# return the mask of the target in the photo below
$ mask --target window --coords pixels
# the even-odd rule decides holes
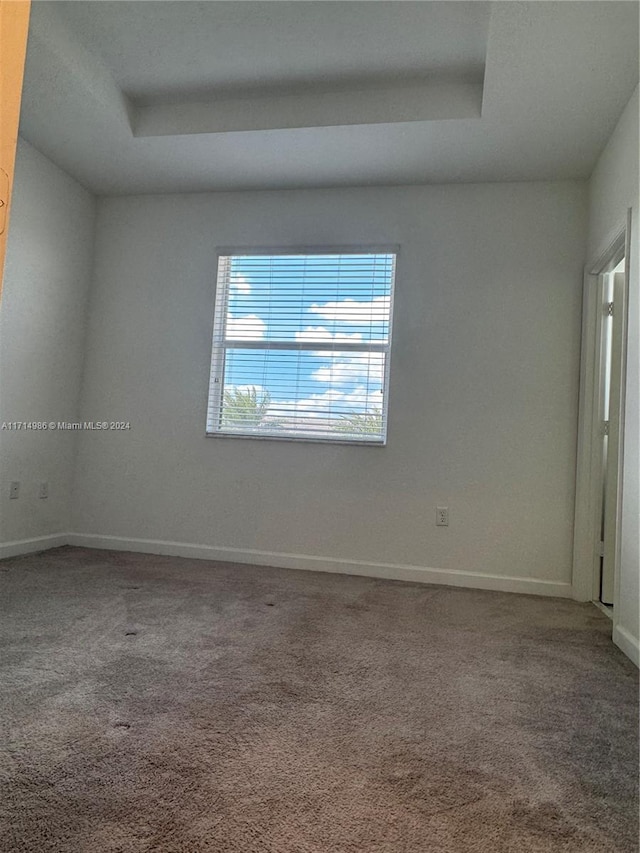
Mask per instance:
[[[219,256],[207,425],[207,434],[384,444],[386,440],[389,359],[396,253],[387,251],[314,252],[306,255],[299,251],[249,253],[230,251]]]

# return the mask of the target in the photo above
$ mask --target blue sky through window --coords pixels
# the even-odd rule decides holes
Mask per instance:
[[[390,333],[390,310],[395,262],[394,254],[337,254],[323,255],[232,256],[226,260],[227,292],[224,371],[223,384],[225,390],[256,388],[259,394],[269,393],[269,408],[266,422],[278,423],[280,427],[331,430],[332,425],[350,415],[382,411],[386,351]],[[367,351],[371,345],[377,345],[377,351]]]

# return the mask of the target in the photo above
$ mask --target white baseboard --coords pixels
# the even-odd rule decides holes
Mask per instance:
[[[23,555],[62,546],[68,544],[69,539],[69,535],[60,533],[26,539],[0,543],[0,559]]]
[[[329,572],[470,588],[568,598],[572,597],[572,588],[570,583],[529,578],[521,578],[399,564],[375,563],[315,556],[230,548],[168,541],[138,539],[92,534],[71,533],[67,538],[68,544],[92,548],[122,550],[136,552],[295,569]]]
[[[92,534],[58,534],[0,543],[0,559],[32,553],[62,546],[66,544],[99,549],[118,550],[286,568],[348,574],[395,580],[401,580],[487,590],[572,598],[572,588],[570,583],[529,578],[520,578],[398,564],[376,563],[313,556],[220,547],[168,541],[138,539]],[[613,630],[613,642],[640,668],[640,641],[622,626],[616,625]]]
[[[634,662],[636,666],[640,667],[640,641],[624,628],[619,625],[615,625],[613,629],[613,642],[620,648],[622,652]]]

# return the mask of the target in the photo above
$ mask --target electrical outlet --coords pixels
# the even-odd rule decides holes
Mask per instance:
[[[19,499],[20,481],[13,481],[10,483],[9,496],[10,499]]]
[[[436,526],[449,526],[449,508],[440,506],[436,508]]]
[[[39,499],[47,499],[49,492],[49,485],[47,481],[41,482],[39,492]]]

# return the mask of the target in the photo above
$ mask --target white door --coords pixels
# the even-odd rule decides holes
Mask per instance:
[[[624,261],[615,270],[600,276],[598,290],[601,309],[600,338],[599,404],[601,464],[601,481],[598,487],[601,495],[600,522],[600,577],[598,597],[603,604],[613,605],[618,522],[619,493],[620,442],[621,392],[623,340],[624,294]]]

